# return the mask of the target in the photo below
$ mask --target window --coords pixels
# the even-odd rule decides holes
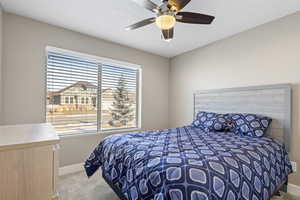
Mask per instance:
[[[97,59],[87,59],[85,55],[75,56],[71,53],[48,51],[47,56],[47,122],[52,123],[60,135],[93,133],[110,130],[135,128],[139,128],[139,93],[139,86],[140,68],[128,66],[129,64],[113,64],[106,61],[102,63],[101,58]]]
[[[73,101],[73,97],[70,97],[70,104],[71,104],[75,103]]]
[[[101,117],[101,128],[104,129],[126,128],[137,127],[137,98],[138,70],[134,69],[127,68],[108,65],[102,65],[102,78],[101,87],[102,95],[101,104],[102,108]]]
[[[65,97],[65,104],[69,104],[69,97]],[[57,96],[53,96],[53,100],[54,99],[58,97],[60,96],[58,94]]]

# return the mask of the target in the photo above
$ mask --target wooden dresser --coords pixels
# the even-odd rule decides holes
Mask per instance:
[[[58,160],[59,138],[53,128],[50,124],[25,124],[27,125],[0,126],[0,200],[59,200],[56,187],[58,172]]]

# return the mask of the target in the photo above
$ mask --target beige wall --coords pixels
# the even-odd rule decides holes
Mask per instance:
[[[168,127],[168,84],[169,60],[165,58],[109,42],[91,37],[61,28],[32,20],[27,18],[5,13],[4,16],[4,40],[3,71],[3,80],[4,124],[33,123],[44,122],[45,116],[45,47],[48,45],[89,54],[139,64],[142,66],[143,73],[142,88],[142,129],[159,129]],[[63,138],[61,148],[61,166],[82,162],[99,141],[101,136],[99,135],[84,136]]]
[[[3,116],[2,109],[3,104],[2,95],[2,90],[3,86],[2,79],[2,58],[3,50],[2,52],[3,47],[2,43],[3,39],[3,9],[1,3],[0,6],[0,124],[3,124],[2,118],[3,120],[2,114]]]
[[[292,83],[294,92],[293,97],[293,130],[291,159],[297,161],[300,165],[300,145],[299,114],[300,110],[299,103],[300,81],[300,12],[295,14],[256,28],[210,45],[184,54],[174,58],[171,61],[170,78],[169,115],[169,126],[174,127],[191,123],[193,115],[193,100],[192,95],[194,91],[203,89],[224,88],[270,84],[283,83]],[[290,181],[295,184],[300,185],[300,169],[297,173],[291,176]]]

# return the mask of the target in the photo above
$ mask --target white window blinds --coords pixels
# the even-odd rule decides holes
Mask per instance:
[[[101,130],[109,130],[131,128],[138,128],[139,90],[139,79],[140,73],[139,69],[131,68],[124,66],[101,64],[101,61],[97,62],[92,62],[87,59],[66,55],[54,52],[48,52],[47,61],[47,121],[53,124],[56,129],[61,135],[70,134],[83,134],[91,132],[95,132]]]

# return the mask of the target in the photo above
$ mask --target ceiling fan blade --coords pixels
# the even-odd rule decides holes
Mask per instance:
[[[139,5],[153,12],[157,13],[159,10],[159,6],[151,1],[149,0],[131,0],[133,1]]]
[[[174,35],[174,28],[173,28],[166,30],[162,30],[162,37],[165,41],[169,41],[173,39]]]
[[[168,0],[168,4],[171,6],[175,6],[177,11],[178,11],[184,8],[191,0]]]
[[[126,30],[134,30],[144,26],[148,25],[152,23],[154,23],[156,18],[150,18],[146,19],[134,24],[127,27],[126,26]]]
[[[198,13],[186,12],[178,12],[176,16],[176,20],[183,23],[200,24],[211,24],[215,18],[214,16],[207,15]]]

